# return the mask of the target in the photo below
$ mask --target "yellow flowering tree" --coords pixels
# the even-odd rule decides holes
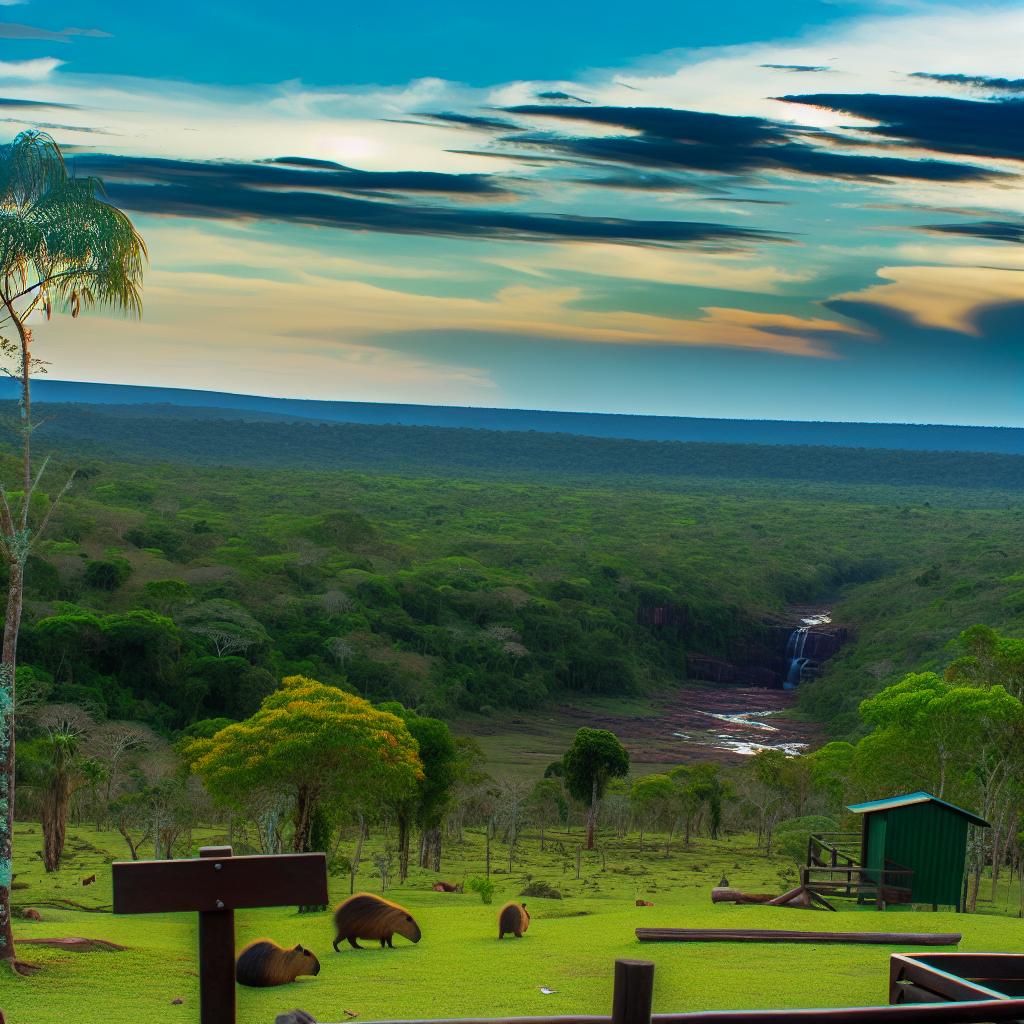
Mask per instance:
[[[250,718],[222,729],[208,739],[195,740],[185,748],[185,755],[216,801],[240,808],[254,792],[275,793],[292,801],[294,812],[293,850],[308,852],[314,815],[318,810],[333,818],[357,798],[390,801],[413,792],[423,775],[417,744],[403,721],[396,715],[380,710],[362,698],[302,676],[285,677],[279,690],[265,698],[259,710]]]

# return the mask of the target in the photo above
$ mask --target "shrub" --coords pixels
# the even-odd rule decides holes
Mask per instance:
[[[84,572],[84,581],[87,586],[93,589],[109,591],[117,590],[127,578],[131,570],[130,563],[123,559],[119,559],[115,561],[95,560],[88,563]]]
[[[563,897],[561,892],[549,883],[541,880],[532,881],[520,892],[520,896],[525,897],[553,899],[562,899]]]
[[[491,904],[495,890],[495,884],[488,878],[475,877],[468,880],[467,885],[470,891],[478,893],[483,904]]]
[[[785,821],[779,824],[775,831],[775,847],[776,851],[799,865],[805,864],[809,837],[813,834],[837,830],[837,823],[829,817],[812,815]]]

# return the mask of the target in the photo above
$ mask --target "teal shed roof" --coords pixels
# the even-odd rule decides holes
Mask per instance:
[[[983,827],[990,827],[989,823],[978,815],[922,791],[912,793],[853,805],[849,805],[847,809],[855,813],[868,813],[924,803],[933,803],[949,810],[963,817],[973,824]]]

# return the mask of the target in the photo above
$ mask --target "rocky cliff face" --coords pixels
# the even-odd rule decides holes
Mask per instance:
[[[738,645],[723,658],[695,652],[686,655],[687,678],[729,685],[775,688],[794,685],[819,673],[821,664],[834,656],[849,639],[847,627],[830,623],[804,627],[799,619],[795,622],[765,624],[764,633],[747,643]]]

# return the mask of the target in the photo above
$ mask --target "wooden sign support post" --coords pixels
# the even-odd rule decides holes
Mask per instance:
[[[323,853],[287,855],[234,857],[230,846],[201,848],[199,859],[138,862],[119,862],[112,865],[114,914],[181,912],[199,913],[200,999],[200,1024],[234,1024],[236,1018],[234,913],[235,909],[280,906],[325,905],[328,901],[326,858]]]

